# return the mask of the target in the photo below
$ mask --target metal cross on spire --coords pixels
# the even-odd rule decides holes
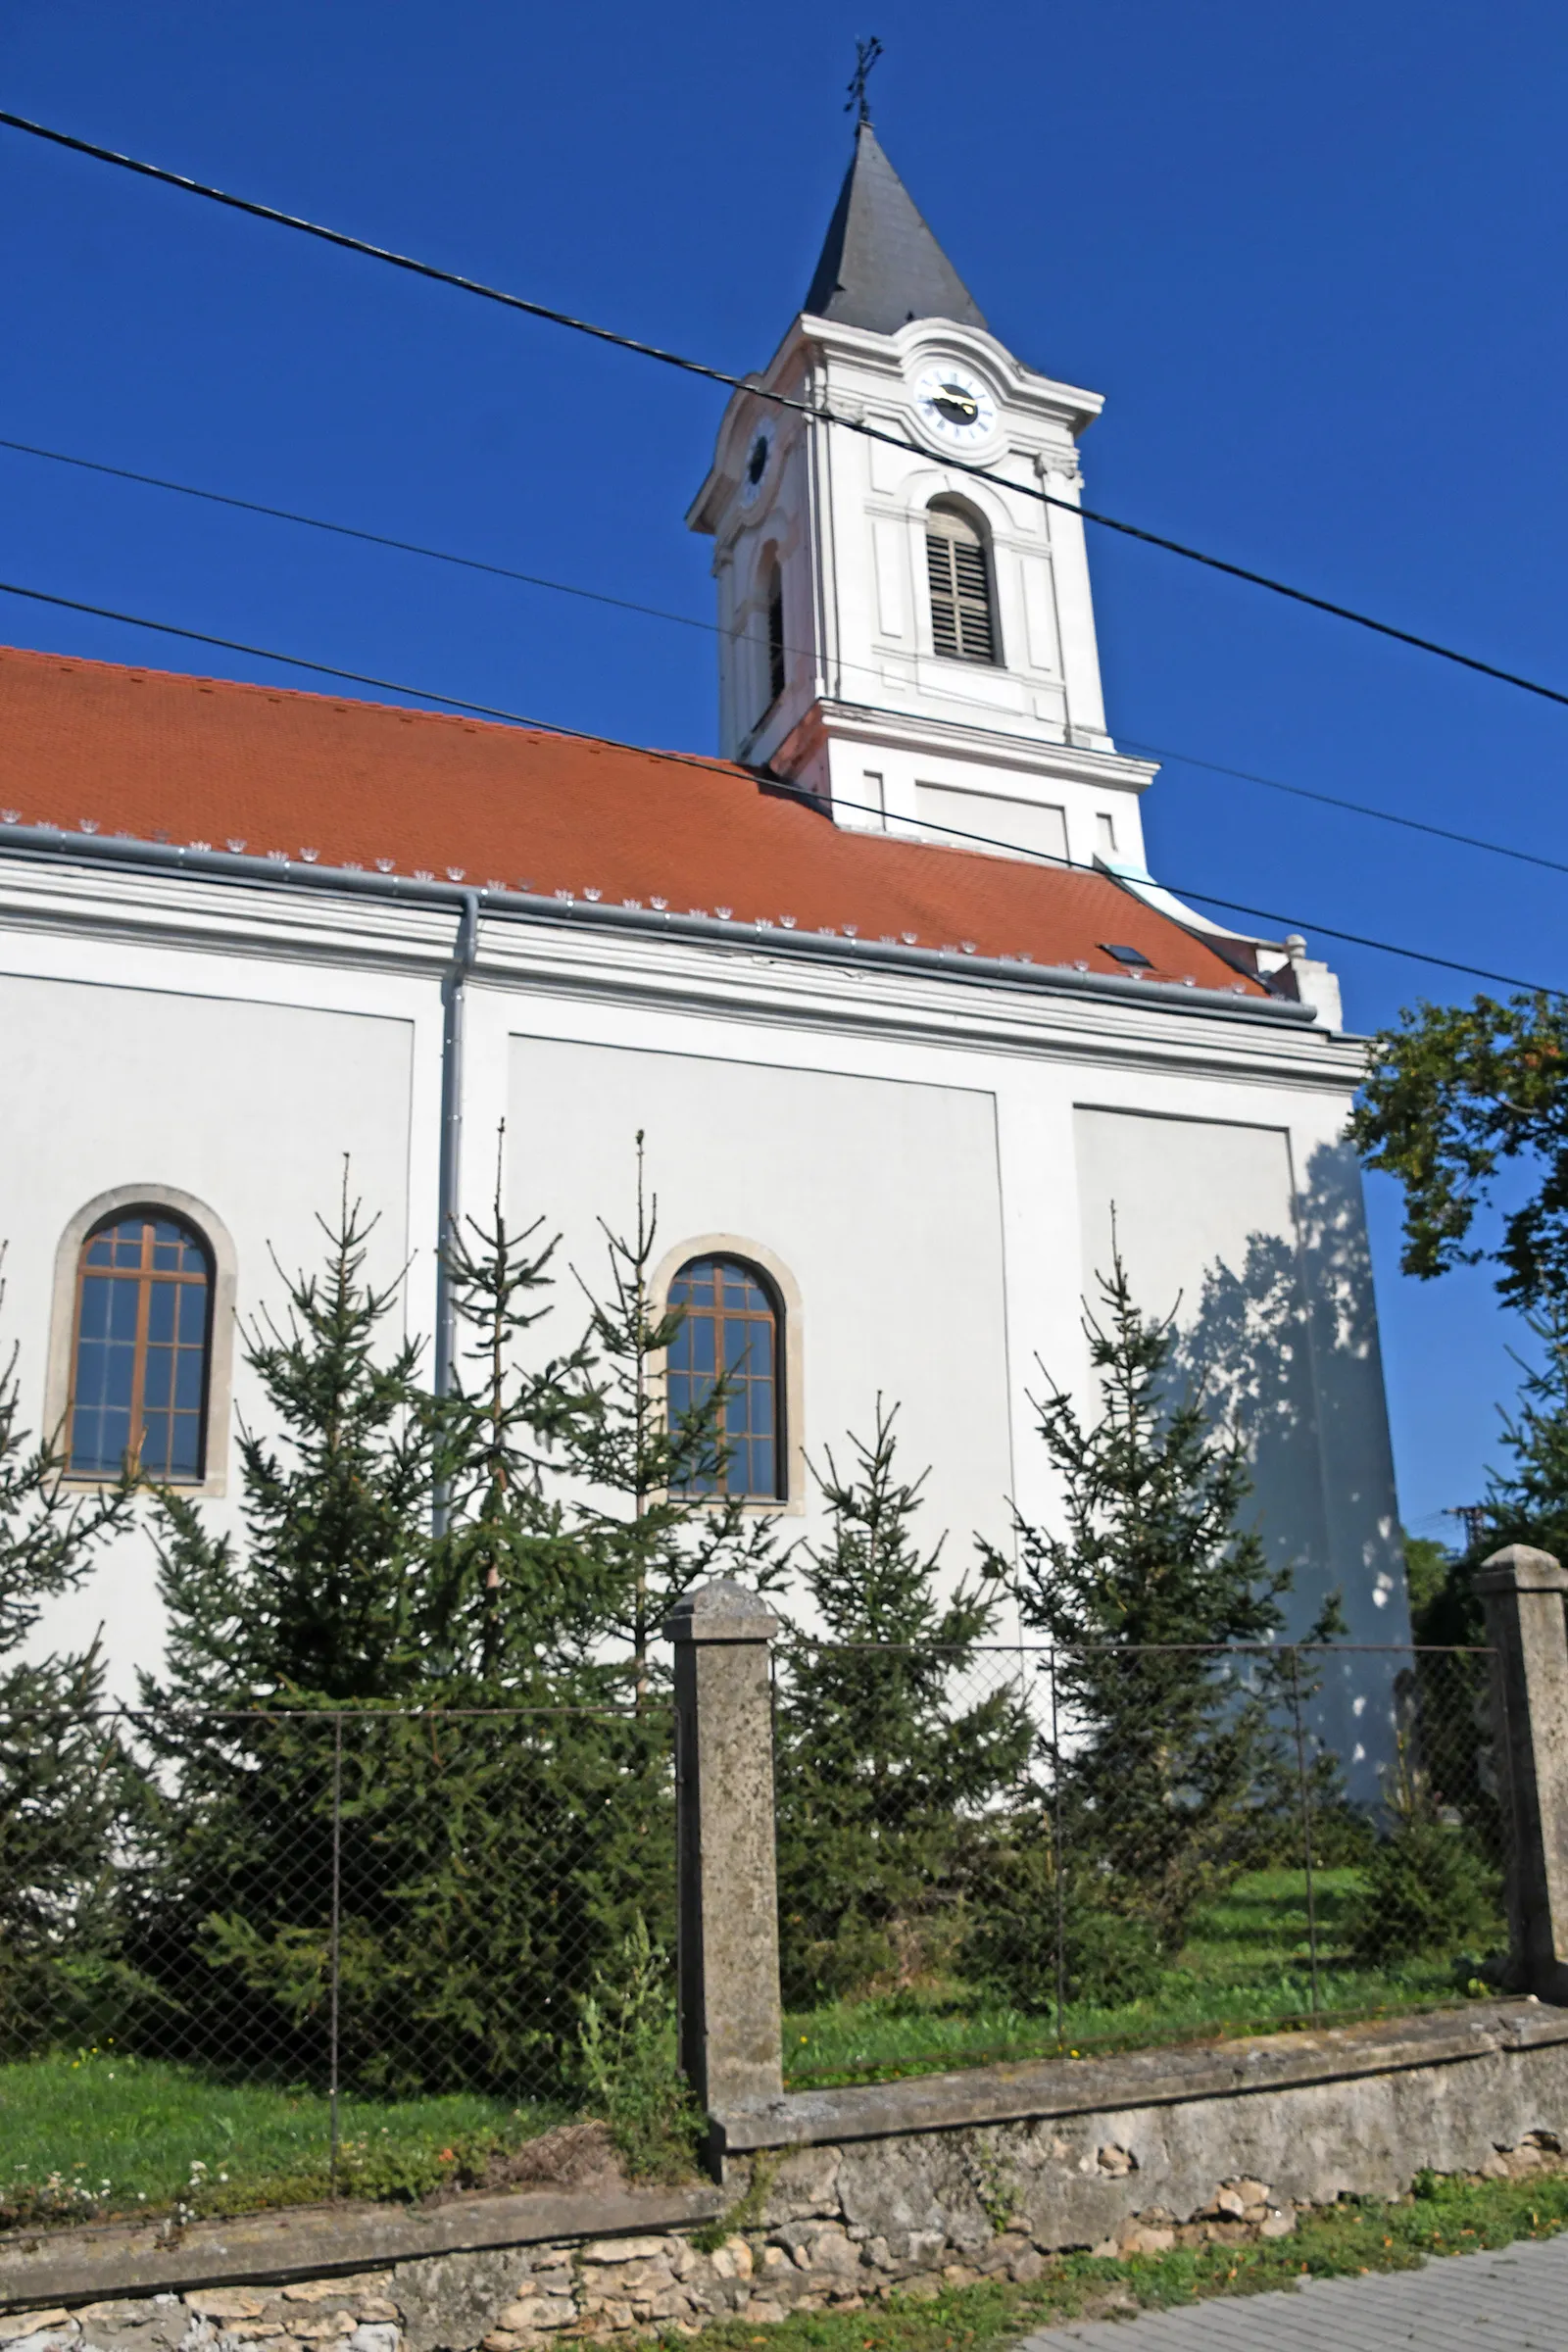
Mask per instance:
[[[883,43],[874,35],[865,40],[856,39],[857,66],[848,85],[849,95],[845,111],[856,113],[858,124],[870,125],[871,120],[867,91],[868,76],[883,53]]]

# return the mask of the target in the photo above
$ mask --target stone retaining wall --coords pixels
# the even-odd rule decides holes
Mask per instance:
[[[679,2233],[422,2258],[382,2272],[259,2287],[197,2289],[0,2318],[2,2352],[530,2352],[586,2339],[628,2343],[664,2332],[691,2334],[711,2320],[735,2317],[765,2327],[797,2311],[855,2309],[896,2293],[923,2297],[992,2277],[1028,2284],[1042,2275],[1050,2246],[1013,2217],[959,2245],[941,2228],[884,2230],[846,2221],[839,2207],[731,2235],[708,2253]],[[1204,2212],[1184,2221],[1158,2203],[1131,2213],[1092,2251],[1109,2255],[1291,2234],[1303,2208],[1264,2181],[1241,2179],[1217,2182]],[[832,2200],[829,2167],[796,2157],[781,2169],[771,2201],[776,2210]],[[1490,2151],[1483,2171],[1500,2178],[1562,2166],[1558,2143],[1539,2133],[1508,2153]],[[1097,2166],[1110,2181],[1135,2178],[1132,2151],[1109,2144],[1097,2152]],[[969,2151],[981,2171],[994,2150]]]
[[[800,2309],[853,2309],[895,2292],[919,2296],[993,2276],[1027,2283],[1063,2247],[1108,2254],[1291,2233],[1301,2210],[1350,2194],[1397,2195],[1422,2166],[1446,2174],[1519,2174],[1558,2162],[1568,2142],[1568,2015],[1496,2003],[1479,2014],[1175,2053],[815,2094],[746,2118],[754,2148],[726,2156],[723,2198],[711,2190],[528,2195],[399,2213],[363,2207],[195,2225],[149,2245],[147,2227],[0,2242],[0,2299],[32,2306],[0,2320],[0,2352],[539,2352],[556,2343],[696,2332],[710,2320],[734,2315],[765,2327]],[[49,2297],[54,2281],[168,2282],[163,2292]],[[956,2106],[985,2111],[1006,2120],[950,2121]],[[367,2243],[406,2257],[364,2262]],[[723,2204],[724,2220],[703,2225],[703,2208]],[[800,2144],[832,2121],[841,2135]]]

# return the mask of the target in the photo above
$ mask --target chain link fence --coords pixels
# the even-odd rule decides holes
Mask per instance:
[[[798,2083],[864,2079],[994,2058],[1138,2045],[1337,2020],[1460,1999],[1479,1989],[1488,1957],[1504,1945],[1502,1831],[1491,1752],[1489,1652],[1358,1646],[972,1648],[951,1652],[792,1641],[780,1650],[775,1681],[781,1945],[788,2079]]]
[[[827,1644],[788,1635],[774,1657],[777,1855],[786,2079],[797,2083],[859,2080],[1011,2057],[1161,2043],[1414,2008],[1466,1997],[1504,1939],[1502,1831],[1494,1772],[1487,1651],[1359,1647],[927,1649]],[[371,2186],[366,2134],[407,2130],[443,2163],[464,2116],[522,2137],[591,2103],[593,2017],[668,2010],[676,1913],[672,1709],[661,1694],[642,1707],[73,1713],[0,1722],[0,2051],[11,2122],[52,2066],[87,2070],[103,2098],[169,2102],[190,2085],[254,2088],[311,2125],[329,2185]],[[609,2027],[596,2047],[602,2069],[628,2063]],[[44,2136],[26,2179],[50,2177]]]
[[[534,2125],[570,2110],[582,2094],[585,2002],[614,2000],[628,1951],[674,1952],[673,1709],[652,1702],[634,1709],[232,1711],[203,1715],[131,1711],[0,1723],[0,2060],[75,2050],[77,2066],[113,2047],[124,2069],[143,2066],[150,2099],[171,2080],[271,2086],[325,2113],[332,2182],[339,2174],[342,2105],[469,2099],[452,2114],[525,2113]]]

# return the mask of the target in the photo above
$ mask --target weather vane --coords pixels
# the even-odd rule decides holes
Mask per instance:
[[[865,40],[856,39],[857,63],[855,71],[848,85],[849,95],[845,111],[856,113],[858,124],[869,126],[871,122],[867,91],[868,76],[883,53],[883,44],[875,35]]]

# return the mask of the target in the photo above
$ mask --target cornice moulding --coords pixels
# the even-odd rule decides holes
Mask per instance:
[[[1004,1053],[1162,1068],[1199,1068],[1255,1083],[1347,1094],[1360,1082],[1365,1062],[1361,1041],[1314,1026],[1308,1007],[1041,966],[963,957],[702,918],[548,901],[493,900],[476,891],[483,911],[475,982],[681,1006],[708,1015],[830,1028]],[[66,929],[207,954],[257,955],[429,977],[450,962],[460,888],[446,884],[443,903],[385,900],[372,930],[360,904],[330,898],[331,870],[314,869],[309,915],[274,870],[244,889],[189,873],[86,864],[74,842],[60,858],[0,860],[0,892],[12,920],[38,930]]]
[[[1004,729],[825,699],[816,704],[779,748],[776,758],[799,751],[801,756],[828,735],[861,744],[968,761],[992,769],[1002,764],[1051,779],[1141,794],[1159,772],[1159,764],[1113,752],[1093,751]]]

